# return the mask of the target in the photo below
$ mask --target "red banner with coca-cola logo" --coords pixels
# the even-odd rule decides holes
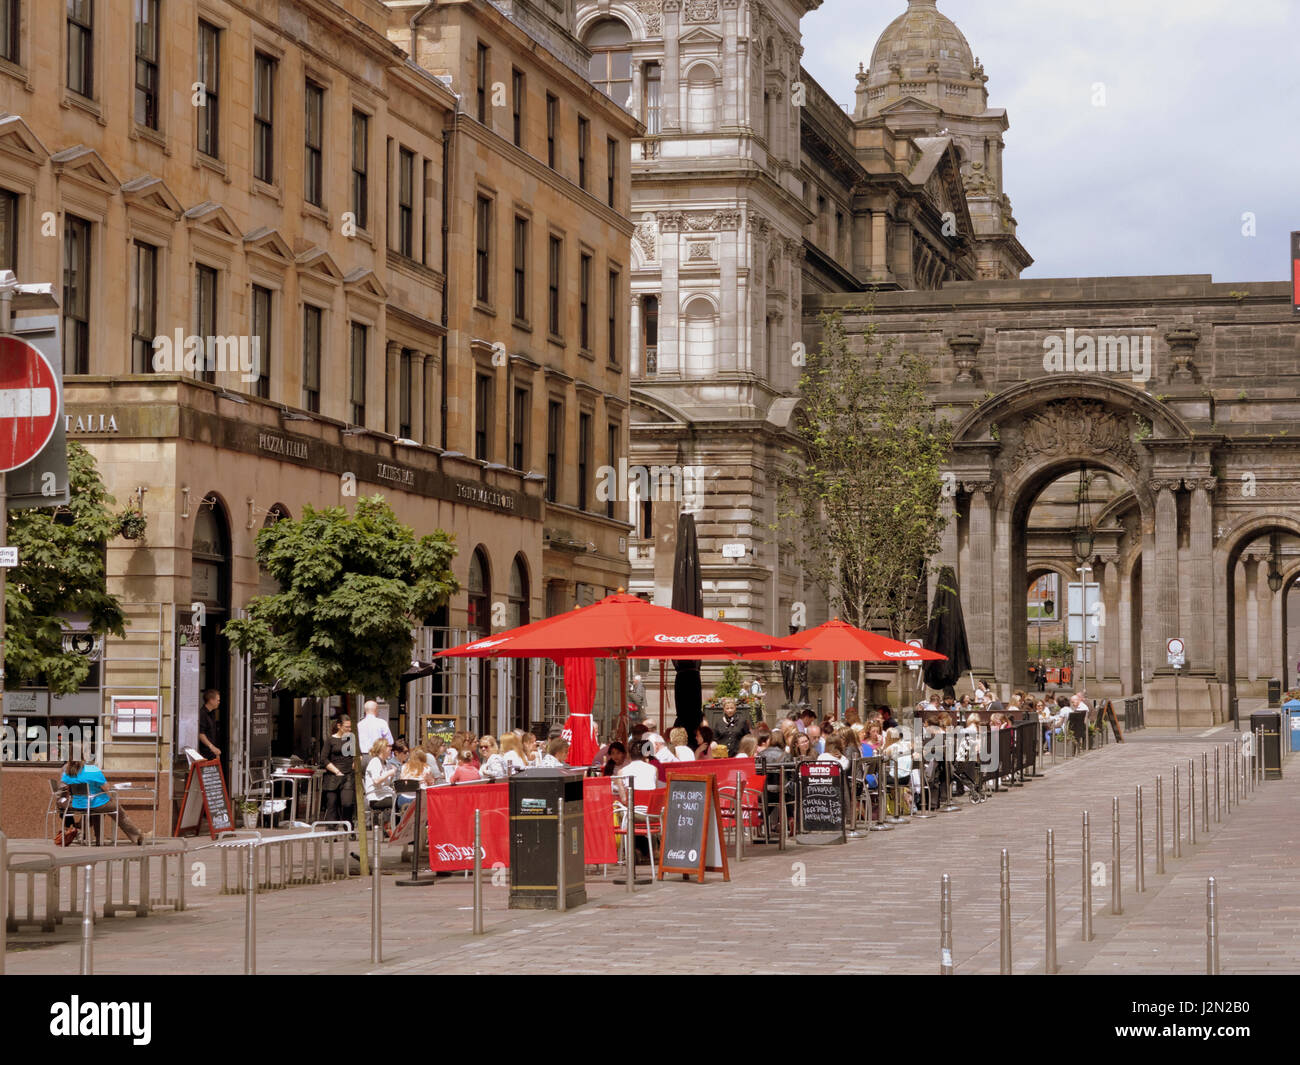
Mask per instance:
[[[498,864],[508,867],[510,861],[508,835],[508,784],[500,783],[430,788],[425,791],[427,816],[430,867],[434,872],[473,869],[474,811],[479,809],[483,865],[490,870]],[[584,782],[584,843],[586,864],[611,864],[617,862],[612,793],[609,778],[586,778]]]

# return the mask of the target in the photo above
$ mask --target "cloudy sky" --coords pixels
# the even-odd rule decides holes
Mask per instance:
[[[1004,186],[1013,203],[1019,237],[1036,261],[1025,277],[1210,273],[1217,282],[1283,280],[1289,276],[1289,233],[1300,227],[1300,0],[939,0],[939,10],[957,23],[986,69],[991,108],[1006,108],[1011,126],[1005,135]],[[804,65],[840,104],[851,104],[858,62],[867,62],[880,32],[907,7],[905,0],[825,0],[820,9],[803,18]],[[1105,86],[1105,106],[1093,106],[1094,84]],[[1256,236],[1243,235],[1247,212],[1255,217]]]

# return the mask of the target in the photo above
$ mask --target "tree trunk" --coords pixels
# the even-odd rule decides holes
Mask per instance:
[[[354,783],[356,826],[359,848],[360,874],[363,878],[369,876],[367,829],[367,807],[364,788],[364,762],[368,757],[369,752],[362,752],[359,748],[359,737],[357,741],[358,750],[354,762]],[[351,713],[354,697],[350,692],[347,698],[347,704]],[[353,729],[353,736],[357,735],[360,717],[353,717],[357,724]]]

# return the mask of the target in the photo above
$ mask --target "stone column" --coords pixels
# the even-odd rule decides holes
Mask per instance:
[[[1259,629],[1260,613],[1258,595],[1260,559],[1252,556],[1244,556],[1242,560],[1245,574],[1246,594],[1246,655],[1247,679],[1253,682],[1258,680],[1259,647],[1260,637]]]
[[[722,49],[722,78],[721,91],[717,100],[717,124],[720,129],[743,128],[749,110],[748,99],[752,86],[749,78],[741,69],[737,37],[736,10],[735,0],[723,0],[720,21],[723,40]]]
[[[663,133],[681,133],[681,94],[684,90],[679,53],[681,0],[663,0],[663,15],[664,66],[661,72],[662,82],[661,86],[663,114],[662,129]]]
[[[392,436],[398,436],[400,424],[400,397],[399,393],[401,346],[397,341],[389,340],[386,345],[386,418],[385,431]]]
[[[398,212],[396,208],[400,178],[398,170],[398,146],[396,140],[390,137],[386,143],[386,177],[387,195],[385,199],[385,248],[395,248],[399,246],[398,235]]]
[[[1260,558],[1258,595],[1259,599],[1259,643],[1257,659],[1257,668],[1261,677],[1265,679],[1272,677],[1274,629],[1273,622],[1274,615],[1273,602],[1277,598],[1267,586],[1267,573],[1270,566],[1270,554]]]
[[[871,267],[870,272],[873,279],[884,280],[889,276],[889,270],[887,258],[887,234],[888,218],[885,210],[873,210],[871,217],[872,225],[871,248]]]
[[[413,439],[421,443],[427,443],[429,439],[424,433],[424,379],[425,353],[418,351],[411,351],[410,397],[410,430]]]
[[[939,506],[939,514],[944,521],[939,550],[930,563],[928,578],[927,603],[932,603],[936,592],[939,573],[942,567],[949,566],[958,578],[958,591],[961,591],[962,576],[959,571],[958,558],[958,528],[954,494],[942,495]]]
[[[661,293],[659,309],[658,348],[658,375],[681,377],[683,372],[679,331],[679,313],[680,297],[678,275],[678,262],[681,245],[681,215],[660,214],[660,231],[658,247],[661,269]]]
[[[1189,519],[1190,529],[1190,560],[1189,581],[1191,596],[1187,636],[1190,666],[1197,671],[1213,672],[1216,659],[1214,611],[1212,520],[1212,493],[1216,485],[1216,479],[1203,477],[1185,481],[1192,493]]]
[[[1177,506],[1175,494],[1180,480],[1151,480],[1149,487],[1155,499],[1155,596],[1153,620],[1154,652],[1158,669],[1164,666],[1164,650],[1167,639],[1179,634],[1177,543]],[[1150,609],[1144,601],[1144,611]]]
[[[962,596],[963,614],[968,619],[967,628],[973,668],[986,674],[993,670],[993,565],[992,482],[964,483],[963,488],[970,493],[969,512],[969,533],[971,562],[969,578],[963,581]]]
[[[633,292],[630,297],[629,316],[629,346],[628,369],[630,379],[636,379],[642,375],[642,293]]]
[[[1118,678],[1120,674],[1119,635],[1120,608],[1119,577],[1119,556],[1107,556],[1102,560],[1103,572],[1098,576],[1101,587],[1103,612],[1100,617],[1101,624],[1097,649],[1096,675],[1100,678]]]
[[[430,213],[429,208],[430,199],[425,178],[429,160],[417,154],[413,160],[412,189],[415,209],[413,213],[412,230],[412,257],[423,265],[428,262],[425,240],[426,223]]]

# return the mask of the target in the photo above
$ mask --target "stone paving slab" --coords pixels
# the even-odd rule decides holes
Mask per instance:
[[[631,893],[608,877],[588,879],[589,903],[567,914],[506,909],[507,888],[485,886],[485,936],[471,935],[471,884],[457,875],[424,889],[383,885],[384,964],[369,964],[369,884],[356,879],[258,895],[257,969],[265,973],[827,973],[932,973],[938,970],[938,888],[942,872],[952,877],[955,966],[958,973],[999,972],[999,855],[1007,847],[1012,871],[1013,971],[1044,972],[1044,840],[1047,827],[1056,831],[1058,948],[1061,972],[1203,973],[1205,876],[1220,876],[1224,972],[1300,972],[1300,828],[1284,826],[1300,790],[1300,760],[1287,762],[1285,780],[1266,784],[1178,860],[1169,858],[1165,876],[1154,873],[1154,777],[1196,758],[1233,735],[1149,729],[1076,759],[1046,765],[1046,775],[980,804],[837,846],[752,849],[726,884],[714,875],[705,885],[669,880]],[[99,973],[192,972],[241,972],[245,899],[194,886],[185,912],[101,922],[94,952]],[[1094,941],[1081,943],[1081,811],[1091,811],[1093,861],[1109,862],[1111,798],[1120,795],[1124,914],[1110,916],[1110,886],[1093,887]],[[66,928],[57,942],[32,934],[10,935],[8,973],[76,973],[76,929]],[[1134,890],[1133,794],[1137,783],[1144,785],[1147,892],[1139,897]]]

